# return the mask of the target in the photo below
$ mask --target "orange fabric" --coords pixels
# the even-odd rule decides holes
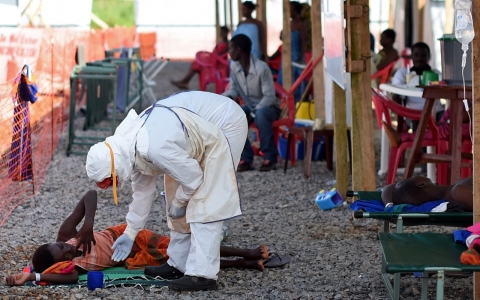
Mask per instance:
[[[138,234],[136,238],[130,254],[125,263],[125,267],[128,269],[140,269],[146,266],[157,266],[163,264],[168,258],[167,253],[167,249],[170,241],[169,237],[159,235],[147,229],[143,229]],[[125,224],[117,225],[106,229],[114,233],[114,239],[118,238],[124,231],[127,225]]]
[[[74,262],[72,261],[64,261],[56,263],[55,264],[45,270],[42,274],[69,274],[73,273],[75,266]]]
[[[461,254],[460,261],[462,264],[475,265],[480,265],[480,255],[474,248],[470,247],[469,249],[465,251]]]

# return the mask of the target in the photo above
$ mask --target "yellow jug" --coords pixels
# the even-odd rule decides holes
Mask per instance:
[[[296,119],[300,119],[315,120],[315,106],[313,101],[302,101],[304,102],[300,102],[296,103],[296,107],[297,111],[296,114]]]

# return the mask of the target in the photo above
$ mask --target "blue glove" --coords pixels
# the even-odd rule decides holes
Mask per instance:
[[[185,216],[186,212],[187,204],[188,206],[188,201],[182,202],[181,202],[176,199],[174,199],[171,203],[169,209],[168,215],[173,219],[179,218]]]
[[[116,262],[118,262],[122,261],[126,259],[130,253],[133,246],[134,241],[127,235],[126,234],[122,234],[114,243],[111,248],[111,249],[115,249],[111,259]]]

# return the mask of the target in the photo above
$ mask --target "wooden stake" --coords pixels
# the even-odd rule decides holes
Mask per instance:
[[[290,18],[291,20],[290,11],[290,0],[283,0],[283,29],[282,38],[283,42],[282,51],[282,72],[283,80],[282,84],[285,90],[289,90],[292,84],[292,76],[291,53],[291,29]]]
[[[318,57],[323,54],[323,39],[322,34],[321,11],[321,0],[312,0],[311,11],[312,51],[312,59],[316,59]],[[315,112],[315,118],[323,119],[322,123],[325,124],[325,100],[324,77],[324,72],[323,61],[322,59],[313,70],[313,77]]]
[[[366,174],[375,174],[375,164],[373,136],[373,126],[371,100],[370,65],[369,16],[367,10],[363,10],[362,15],[358,18],[349,19],[348,25],[350,30],[351,43],[351,61],[365,61],[366,69],[364,72],[356,73],[351,73],[352,109],[352,120],[351,133],[353,147],[360,149],[362,151],[353,151],[352,156],[352,186],[353,190],[375,190],[376,186],[376,180],[375,176],[366,176]],[[351,5],[359,5],[362,7],[368,7],[369,0],[351,0]]]
[[[473,111],[471,112],[473,115],[472,121],[473,131],[473,151],[474,155],[473,159],[473,179],[474,223],[480,222],[480,161],[475,154],[480,153],[480,76],[480,21],[478,17],[473,16],[475,36],[471,46],[472,47],[473,65],[472,63],[473,77],[472,87]],[[480,275],[477,271],[474,275],[474,299],[480,299]],[[473,0],[472,12],[480,12],[480,0]]]
[[[333,83],[334,89],[333,94],[334,104],[334,137],[335,153],[336,157],[335,162],[336,189],[343,198],[346,199],[346,192],[348,188],[349,179],[347,155],[347,138],[346,103],[346,92],[335,82]]]

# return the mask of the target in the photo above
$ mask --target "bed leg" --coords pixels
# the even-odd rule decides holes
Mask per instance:
[[[403,219],[401,215],[400,214],[397,220],[397,225],[396,232],[399,233],[403,233]]]
[[[398,300],[399,298],[400,290],[400,286],[401,274],[399,273],[395,273],[394,276],[394,300]]]
[[[422,277],[422,282],[421,299],[423,300],[427,300],[428,298],[428,277],[429,273],[427,272],[423,272]]]
[[[437,281],[437,286],[436,299],[438,300],[442,300],[444,297],[444,278],[445,278],[444,274],[444,270],[440,270],[439,272],[438,270]]]

